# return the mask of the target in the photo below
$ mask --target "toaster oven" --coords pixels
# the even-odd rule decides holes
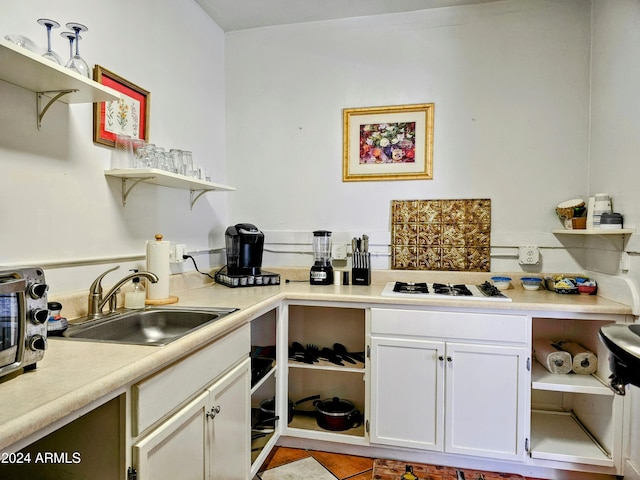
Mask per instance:
[[[35,267],[26,267],[9,270],[0,270],[0,377],[22,369],[28,370],[35,368],[37,362],[43,358],[47,343],[47,329],[46,324],[49,314],[47,307],[47,297],[48,285],[46,284],[43,270]]]

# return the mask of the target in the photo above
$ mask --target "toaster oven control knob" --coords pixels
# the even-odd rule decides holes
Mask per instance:
[[[43,297],[47,292],[48,290],[48,286],[47,284],[37,283],[33,283],[29,286],[28,291],[29,295],[34,299],[39,299]]]
[[[31,311],[31,321],[35,324],[41,324],[45,323],[48,319],[49,315],[49,310],[47,309],[36,308]]]
[[[42,351],[46,350],[47,346],[47,340],[45,336],[41,335],[34,335],[29,339],[28,344],[29,348],[33,351]]]

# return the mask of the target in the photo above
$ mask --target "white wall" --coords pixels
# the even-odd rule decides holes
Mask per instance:
[[[596,0],[593,5],[592,111],[591,155],[589,185],[589,192],[609,192],[614,200],[614,209],[624,214],[624,221],[630,225],[637,226],[640,221],[640,170],[638,166],[638,153],[640,149],[640,142],[638,113],[640,109],[640,11],[640,3],[636,0],[619,0],[615,2]],[[627,433],[630,437],[628,457],[630,463],[626,466],[625,477],[631,480],[640,479],[640,389],[632,387],[627,401],[631,404],[631,422]],[[620,276],[640,285],[640,260],[637,254],[640,250],[637,235],[633,235],[625,248],[630,252],[631,266],[628,272],[621,272]]]
[[[517,0],[480,5],[238,31],[227,34],[227,110],[229,181],[239,188],[230,203],[230,222],[249,221],[268,231],[267,240],[278,242],[271,249],[294,249],[300,245],[285,245],[287,236],[308,239],[310,231],[320,228],[332,230],[345,242],[352,235],[375,232],[380,250],[388,251],[391,199],[492,198],[493,270],[517,270],[514,246],[532,244],[544,246],[542,263],[534,268],[538,271],[574,271],[581,266],[550,231],[561,226],[553,210],[559,201],[588,193],[590,1]],[[342,183],[342,108],[418,103],[435,102],[434,180]],[[309,256],[266,253],[270,262],[309,264]]]
[[[227,193],[206,194],[190,211],[188,191],[141,185],[129,197],[126,208],[122,208],[120,182],[106,179],[103,172],[110,165],[110,149],[92,142],[92,105],[54,104],[45,116],[41,131],[36,130],[35,94],[18,87],[0,81],[0,220],[0,265],[45,264],[54,261],[86,263],[86,259],[115,257],[114,261],[77,268],[46,268],[46,275],[54,293],[87,289],[92,278],[115,262],[129,268],[144,262],[123,263],[120,258],[144,255],[145,241],[160,232],[169,240],[187,244],[189,251],[222,246],[227,220]],[[171,0],[110,1],[33,0],[26,2],[2,2],[0,9],[0,34],[22,34],[44,47],[46,43],[45,29],[35,22],[42,17],[54,19],[63,25],[52,34],[53,47],[63,58],[68,58],[68,42],[59,35],[67,22],[76,21],[89,27],[80,44],[80,52],[90,66],[98,64],[151,91],[150,139],[154,144],[193,150],[195,160],[210,166],[215,181],[226,184],[225,135],[224,33],[193,1]],[[207,254],[197,257],[204,267],[210,262]],[[115,282],[121,275],[113,273],[108,278]]]

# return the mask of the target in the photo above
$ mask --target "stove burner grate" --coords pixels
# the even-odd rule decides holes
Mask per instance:
[[[494,285],[487,281],[482,284],[477,286],[480,292],[484,295],[488,297],[505,297],[505,295]]]
[[[426,294],[430,292],[426,283],[402,282],[396,282],[393,289],[394,292],[410,294]]]
[[[451,285],[436,283],[433,284],[434,293],[443,295],[456,296],[471,296],[473,295],[466,285],[462,284]]]

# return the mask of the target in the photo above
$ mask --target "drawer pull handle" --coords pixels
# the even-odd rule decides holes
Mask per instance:
[[[206,414],[207,418],[214,419],[218,413],[220,413],[221,408],[219,407],[221,406],[214,406],[216,407],[212,407]]]
[[[451,356],[447,356],[447,362],[452,362],[453,360]]]

